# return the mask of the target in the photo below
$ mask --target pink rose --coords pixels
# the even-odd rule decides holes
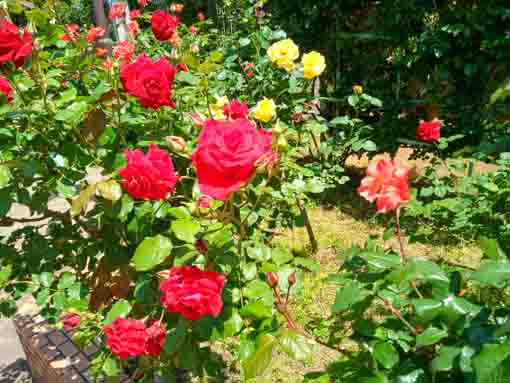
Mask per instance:
[[[196,169],[200,189],[202,193],[220,200],[225,200],[229,198],[230,194],[238,190],[249,181],[253,174],[259,161],[264,158],[273,157],[272,144],[272,131],[258,130],[251,121],[244,119],[239,119],[232,121],[225,121],[207,120],[198,139],[197,146],[192,156],[192,161]]]
[[[176,183],[181,179],[176,175],[170,155],[164,150],[160,149],[155,145],[150,145],[148,153],[145,155],[140,149],[132,150],[126,150],[125,155],[127,159],[127,166],[119,170],[119,174],[124,180],[122,184],[133,198],[138,199],[163,200],[167,198],[168,194],[174,192]]]

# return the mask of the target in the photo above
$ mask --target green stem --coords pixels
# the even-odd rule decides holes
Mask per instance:
[[[396,210],[396,223],[397,235],[399,243],[400,249],[400,254],[401,262],[403,265],[406,261],[407,256],[405,252],[402,235],[401,236],[400,216],[400,208],[399,206]]]

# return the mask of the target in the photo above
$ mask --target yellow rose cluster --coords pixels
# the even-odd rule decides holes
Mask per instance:
[[[290,72],[294,69],[296,65],[295,61],[299,58],[299,47],[290,39],[286,39],[277,42],[270,46],[267,53],[272,63],[278,67]],[[315,51],[310,51],[312,52],[303,55],[301,62],[303,66],[304,76],[307,79],[312,79],[322,74],[326,68],[325,58],[319,53]]]

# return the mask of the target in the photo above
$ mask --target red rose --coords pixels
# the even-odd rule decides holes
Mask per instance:
[[[362,179],[361,184],[357,190],[361,196],[370,202],[376,201],[376,206],[379,213],[386,213],[397,208],[402,204],[410,200],[409,185],[408,179],[410,171],[407,167],[402,164],[397,160],[394,161],[382,159],[378,161],[373,161],[369,164],[366,177]]]
[[[74,328],[80,324],[81,318],[79,314],[73,313],[67,313],[69,314],[65,314],[62,318],[63,326],[66,331],[70,331],[74,329]]]
[[[9,82],[6,78],[0,76],[0,92],[4,94],[6,96],[7,100],[9,103],[12,102],[13,98],[13,90]]]
[[[130,36],[134,38],[139,32],[140,28],[138,22],[136,21],[131,21],[128,25],[128,31],[130,35]]]
[[[442,121],[438,120],[439,119],[435,119],[431,121],[420,121],[416,132],[416,136],[421,140],[427,142],[431,142],[439,140],[440,136],[440,130],[443,125]]]
[[[162,323],[158,321],[154,321],[146,330],[148,337],[146,345],[145,354],[151,356],[159,356],[162,350],[165,340],[166,334],[166,330]]]
[[[205,21],[206,17],[203,12],[199,12],[198,14],[197,12],[197,19],[200,21]]]
[[[141,11],[139,9],[135,9],[130,11],[130,18],[133,20],[135,20],[141,16]]]
[[[127,319],[119,317],[110,324],[106,326],[104,330],[106,337],[106,342],[113,354],[124,360],[130,357],[143,355],[145,353],[147,341],[149,336],[143,322],[133,319]]]
[[[4,19],[0,20],[0,64],[10,61],[14,62],[17,67],[21,67],[24,63],[24,59],[32,52],[33,46],[33,40],[31,35],[26,29],[22,35],[21,34],[17,26]]]
[[[177,73],[182,72],[188,72],[189,70],[189,69],[187,65],[183,63],[178,63],[175,68]]]
[[[152,14],[151,21],[152,30],[156,38],[160,41],[165,41],[170,39],[176,30],[177,26],[179,22],[179,17],[173,16],[162,10],[157,10]]]
[[[120,3],[115,3],[110,7],[108,18],[112,21],[116,19],[124,16],[126,11],[127,5],[127,4],[123,2],[118,2]]]
[[[105,30],[101,27],[92,27],[87,33],[87,39],[88,43],[91,43],[96,40],[104,36],[105,32]]]
[[[171,157],[165,150],[160,149],[155,145],[150,145],[148,153],[145,155],[140,149],[132,150],[126,150],[125,154],[127,161],[127,166],[119,170],[119,174],[124,180],[122,184],[133,198],[139,199],[164,200],[168,194],[174,191],[176,183],[180,180],[175,173]]]
[[[150,0],[139,0],[137,1],[139,5],[143,7],[147,6],[150,2]]]
[[[236,191],[249,181],[255,170],[258,161],[273,154],[272,149],[272,132],[263,130],[257,130],[255,126],[251,121],[244,119],[240,119],[232,121],[225,121],[207,120],[199,137],[197,146],[192,156],[192,160],[196,170],[200,189],[202,193],[217,199],[227,200],[231,193]]]
[[[113,66],[113,62],[109,59],[108,58],[104,60],[102,64],[103,68],[109,71],[112,70]]]
[[[157,109],[163,106],[170,106],[175,108],[175,103],[171,100],[172,90],[172,86],[175,74],[175,69],[165,58],[153,62],[145,54],[141,54],[134,63],[128,64],[124,64],[121,68],[120,77],[125,90],[132,95],[137,97],[142,105],[147,108]]]
[[[204,316],[209,316],[218,317],[221,311],[223,304],[221,296],[225,281],[225,277],[219,273],[202,271],[194,266],[185,266],[171,268],[169,279],[161,283],[160,288],[163,294],[160,300],[168,311],[181,313],[184,317],[190,320],[197,320]]]
[[[59,39],[63,41],[70,42],[74,42],[78,36],[79,26],[76,24],[69,24],[65,26],[66,33],[63,34],[59,36]]]
[[[192,25],[190,27],[190,31],[192,34],[196,34],[198,32],[198,28],[196,26]]]
[[[231,119],[242,119],[247,117],[249,110],[249,109],[246,103],[241,102],[237,100],[234,100],[228,104],[224,106],[224,112],[227,117]]]
[[[131,61],[131,58],[134,52],[135,48],[134,46],[131,42],[127,41],[123,41],[123,42],[118,43],[113,50],[113,55],[117,60],[121,60],[127,62]]]

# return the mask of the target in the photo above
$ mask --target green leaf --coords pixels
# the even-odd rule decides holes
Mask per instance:
[[[113,180],[104,181],[96,184],[96,195],[101,197],[110,201],[118,201],[122,196],[122,189],[119,183]]]
[[[66,289],[72,286],[76,280],[76,276],[73,273],[69,272],[64,272],[60,277],[57,287],[59,290],[64,289]]]
[[[103,365],[102,370],[106,376],[111,377],[116,377],[120,376],[121,372],[118,362],[116,358],[112,356],[112,357],[107,358]]]
[[[303,335],[295,331],[291,330],[286,330],[279,336],[278,340],[279,340],[281,349],[286,353],[292,358],[296,360],[303,360],[308,359],[311,355],[312,351],[309,344],[309,340]]]
[[[252,281],[246,285],[243,289],[244,295],[249,298],[254,299],[260,299],[274,296],[273,293],[269,286],[263,280],[257,279]]]
[[[488,261],[484,261],[478,270],[471,274],[471,279],[477,281],[481,283],[486,284],[497,287],[503,287],[507,284],[510,279],[510,263],[506,262]]]
[[[399,362],[399,355],[392,343],[388,342],[378,342],[374,345],[373,354],[374,358],[386,369],[390,369],[394,366]]]
[[[186,339],[186,322],[184,319],[180,319],[177,324],[177,326],[169,330],[168,331],[165,340],[163,351],[168,354],[173,354],[179,351],[179,350],[184,343]]]
[[[441,312],[444,304],[440,301],[431,299],[416,299],[412,301],[412,303],[415,309],[416,313],[419,317],[420,320],[424,322],[428,322],[432,320],[438,316]]]
[[[12,273],[12,265],[6,265],[0,269],[0,289],[4,287],[7,283]]]
[[[387,253],[383,251],[364,251],[359,254],[359,256],[366,260],[369,265],[377,269],[385,270],[389,269],[393,269],[399,266],[401,262],[400,260],[400,256],[394,253]]]
[[[147,271],[152,269],[164,261],[171,253],[172,247],[172,243],[168,238],[161,235],[156,235],[158,236],[145,238],[138,246],[132,259],[132,261],[137,271]]]
[[[40,274],[40,281],[43,287],[50,287],[54,279],[54,277],[52,273],[46,272],[44,272]]]
[[[273,350],[276,340],[274,336],[267,334],[262,334],[257,338],[255,350],[247,359],[242,362],[242,366],[245,380],[251,379],[260,376],[264,373],[271,363]]]
[[[347,309],[353,305],[361,301],[367,297],[371,293],[367,290],[362,288],[355,281],[351,281],[341,288],[337,289],[335,302],[332,307],[332,311],[334,314],[339,313]]]
[[[239,41],[240,47],[244,47],[250,44],[251,42],[252,41],[248,38],[241,38]]]
[[[81,191],[77,197],[73,199],[71,206],[71,215],[76,216],[80,215],[82,211],[86,208],[90,200],[95,194],[95,185],[90,185],[85,189]]]
[[[200,78],[194,75],[190,72],[186,72],[182,71],[175,76],[175,80],[178,82],[182,82],[195,86],[199,84],[200,82]]]
[[[405,265],[394,271],[388,276],[389,280],[395,283],[400,284],[404,282],[417,281],[421,280],[428,281],[437,281],[450,282],[444,271],[434,262],[418,258],[415,259],[411,258]]]
[[[179,219],[174,221],[173,221],[171,225],[171,229],[177,238],[185,242],[190,243],[195,243],[195,235],[199,233],[201,228],[199,223],[189,219]]]
[[[254,279],[257,275],[257,266],[255,262],[250,262],[242,265],[241,268],[243,275],[244,278],[249,281]]]
[[[273,261],[279,266],[280,266],[291,261],[294,257],[290,251],[291,250],[281,248],[277,248],[272,250],[272,261]]]
[[[104,319],[104,324],[107,325],[113,322],[116,318],[121,317],[127,317],[131,311],[132,307],[130,303],[123,299],[118,301],[112,306],[112,307],[106,316],[105,321]]]
[[[271,257],[271,250],[268,246],[260,245],[256,247],[251,247],[247,248],[247,253],[248,257],[249,257],[255,260],[255,261],[262,262],[268,261]]]
[[[8,167],[3,165],[0,165],[0,189],[7,187],[11,178],[11,173]]]
[[[266,304],[262,301],[258,300],[258,301],[251,302],[243,306],[240,312],[243,317],[253,317],[257,319],[260,319],[272,317],[272,306]]]
[[[233,336],[240,332],[243,327],[243,320],[241,316],[239,314],[237,310],[233,310],[232,315],[230,318],[223,323],[223,337],[228,338]]]
[[[510,356],[510,344],[485,344],[482,349],[481,352],[472,359],[472,363],[475,373],[477,383],[490,383],[494,382],[491,378],[496,369]],[[498,381],[503,382],[503,379]]]
[[[65,108],[58,111],[55,117],[56,120],[64,122],[71,125],[76,125],[83,120],[84,117],[87,112],[89,107],[87,103],[83,101],[78,101],[80,102],[75,102],[69,106]]]
[[[504,252],[501,248],[497,240],[495,239],[484,237],[479,237],[478,243],[484,254],[486,256],[495,261],[499,260],[502,261],[506,261],[506,256]]]
[[[455,360],[461,353],[462,349],[455,347],[444,346],[441,349],[438,356],[432,360],[431,365],[432,371],[436,372],[441,371],[449,371],[453,369],[453,364]]]
[[[435,344],[444,338],[448,336],[448,332],[446,330],[440,329],[433,327],[429,327],[422,333],[416,336],[416,347],[421,347]]]

